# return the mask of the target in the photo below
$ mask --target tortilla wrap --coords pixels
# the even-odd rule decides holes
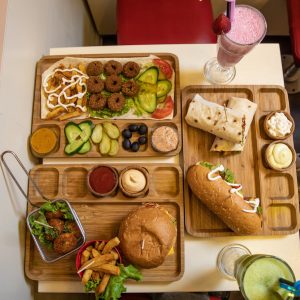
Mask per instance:
[[[233,151],[243,151],[243,150],[248,132],[250,128],[253,118],[257,108],[257,104],[244,98],[231,97],[231,98],[228,102],[228,103],[227,107],[238,111],[244,114],[245,116],[245,122],[244,141],[241,143],[234,143],[218,137],[216,137],[210,151],[222,151],[226,152]]]
[[[160,58],[154,55],[150,55],[146,57],[138,57],[118,58],[120,57],[112,58],[93,58],[71,57],[66,57],[56,62],[43,72],[42,76],[41,95],[41,119],[47,119],[46,117],[49,111],[47,104],[47,99],[43,90],[43,83],[46,77],[62,64],[67,67],[71,64],[76,66],[80,63],[87,64],[93,61],[100,61],[104,64],[110,60],[114,60],[118,61],[123,64],[130,61],[134,61],[138,63],[141,67],[140,74],[147,69],[149,65],[153,64],[153,59]],[[118,116],[116,116],[112,119],[155,119],[150,116],[152,115],[146,116],[142,116],[140,117],[134,114],[132,108],[128,113]],[[175,101],[174,94],[175,96],[175,71],[174,71],[171,78],[169,79],[172,83],[172,87],[168,94],[172,97],[173,101]],[[75,119],[89,118],[89,114],[88,112]],[[174,109],[170,115],[162,119],[173,119]]]
[[[245,116],[237,111],[230,108],[227,108],[216,103],[208,101],[204,99],[197,93],[192,100],[189,105],[188,111],[185,117],[186,122],[191,126],[198,128],[213,134],[224,139],[231,141],[235,143],[240,143],[243,141]]]

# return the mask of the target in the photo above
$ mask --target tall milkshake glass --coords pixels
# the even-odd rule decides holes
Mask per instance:
[[[242,245],[236,244],[225,246],[219,253],[217,260],[217,265],[219,269],[223,274],[232,279],[237,280],[240,290],[246,300],[286,300],[294,298],[294,294],[285,289],[280,287],[279,278],[292,282],[295,282],[295,276],[292,270],[288,264],[280,258],[270,255],[266,255],[262,254],[252,255],[248,249]]]
[[[231,28],[229,32],[218,36],[218,49],[217,58],[212,58],[205,64],[204,71],[204,75],[208,81],[214,84],[225,84],[230,82],[234,79],[236,72],[235,66],[243,57],[246,54],[262,41],[267,31],[267,23],[262,13],[253,7],[246,5],[239,5],[235,7],[234,19],[231,22]]]

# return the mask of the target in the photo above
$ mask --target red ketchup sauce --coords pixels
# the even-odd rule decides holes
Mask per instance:
[[[111,192],[114,188],[116,184],[117,179],[115,174],[111,168],[103,166],[99,166],[92,171],[89,176],[89,183],[92,189],[97,193],[101,194],[105,194]]]

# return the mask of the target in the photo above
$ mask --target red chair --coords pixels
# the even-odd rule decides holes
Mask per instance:
[[[207,43],[216,43],[216,37],[212,30],[211,25],[213,21],[213,16],[211,4],[209,0],[117,0],[117,41],[118,45],[158,44],[184,44]]]
[[[295,94],[300,92],[300,0],[287,0],[286,2],[287,4],[289,23],[290,36],[292,49],[292,55],[282,55],[283,60],[284,78],[285,82],[285,86],[289,94]]]

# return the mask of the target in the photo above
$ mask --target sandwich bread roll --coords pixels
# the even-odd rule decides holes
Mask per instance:
[[[253,207],[242,198],[235,193],[230,193],[231,187],[222,178],[212,181],[208,179],[208,175],[211,169],[201,165],[194,165],[187,171],[187,181],[194,195],[206,205],[209,210],[215,214],[231,229],[235,232],[241,235],[249,235],[258,233],[261,229],[261,220],[257,213],[244,212],[243,209],[248,210],[253,210]],[[213,175],[217,177],[217,174]]]

